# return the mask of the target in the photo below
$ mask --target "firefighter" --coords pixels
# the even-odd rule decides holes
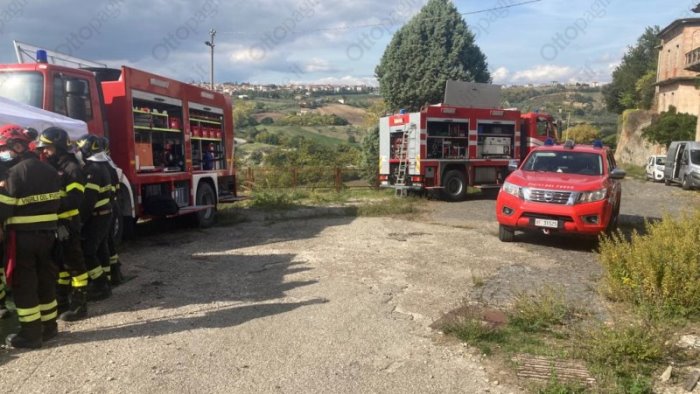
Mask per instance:
[[[82,247],[86,266],[90,279],[90,283],[88,287],[88,300],[100,300],[108,298],[111,294],[111,286],[108,278],[109,262],[109,254],[106,240],[109,232],[112,213],[111,204],[111,178],[108,170],[103,163],[105,157],[99,137],[88,134],[81,137],[76,143],[78,148],[75,156],[84,163],[83,170],[86,180],[84,196],[80,209],[80,216],[82,224]]]
[[[5,273],[4,268],[4,257],[3,248],[0,242],[0,319],[2,319],[10,316],[10,312],[7,308],[6,303],[7,294],[6,285]],[[0,181],[4,182],[5,181],[8,168],[3,162],[0,162]]]
[[[107,245],[109,252],[109,277],[112,286],[119,286],[123,281],[123,276],[121,270],[121,262],[118,253],[116,249],[114,227],[116,221],[121,213],[118,198],[120,190],[120,184],[119,177],[116,166],[109,155],[109,141],[106,137],[102,137],[101,141],[103,150],[107,159],[106,166],[110,173],[111,179],[112,203],[112,219],[110,225],[110,230],[107,239]]]
[[[55,169],[40,160],[28,147],[32,141],[18,125],[7,125],[0,129],[0,159],[10,167],[4,185],[0,190],[0,220],[4,221],[5,231],[4,235],[6,250],[8,283],[12,283],[13,292],[16,309],[21,328],[17,334],[10,334],[5,341],[7,346],[18,348],[40,348],[43,341],[53,338],[58,332],[56,321],[57,313],[57,304],[55,296],[57,269],[52,256],[56,235],[60,197],[59,177]]]
[[[87,296],[88,274],[86,268],[81,245],[80,228],[81,224],[79,210],[82,204],[85,187],[85,179],[80,164],[72,152],[72,148],[66,131],[57,127],[50,127],[41,133],[37,146],[42,153],[42,157],[57,170],[61,179],[61,195],[57,236],[60,243],[60,252],[58,257],[59,273],[57,291],[57,296],[59,315],[59,320],[74,321],[87,317]]]

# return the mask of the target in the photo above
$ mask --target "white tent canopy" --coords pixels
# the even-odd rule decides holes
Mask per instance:
[[[52,127],[60,127],[67,131],[71,140],[76,140],[80,137],[88,133],[87,124],[83,121],[74,119],[58,114],[14,101],[0,96],[0,125],[12,124],[16,124],[25,128],[34,128],[40,133],[47,128]]]

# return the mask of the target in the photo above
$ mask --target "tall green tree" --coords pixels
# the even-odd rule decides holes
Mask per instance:
[[[478,82],[490,82],[491,78],[487,65],[486,57],[475,43],[474,36],[450,0],[429,0],[419,13],[395,33],[375,71],[380,84],[380,90],[390,110],[402,108],[415,111],[427,103],[433,104],[442,102],[446,80],[456,80]]]
[[[649,109],[653,102],[653,82],[656,74],[658,59],[658,47],[660,43],[659,35],[660,31],[658,26],[646,28],[644,33],[640,36],[635,46],[629,48],[618,67],[613,71],[612,82],[603,88],[603,93],[607,109],[612,112],[621,113],[625,110],[636,108]]]

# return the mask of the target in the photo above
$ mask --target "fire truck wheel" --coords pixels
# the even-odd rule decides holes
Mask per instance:
[[[513,242],[515,238],[515,234],[514,231],[505,226],[501,225],[499,225],[499,240],[503,242]]]
[[[216,197],[211,185],[205,182],[201,182],[197,190],[196,199],[196,205],[216,205]],[[206,228],[211,226],[215,223],[216,209],[217,208],[214,207],[196,212],[196,219],[197,225],[201,228]]]
[[[446,173],[444,178],[443,185],[443,194],[446,199],[450,201],[460,201],[465,199],[466,195],[467,188],[466,184],[465,175],[462,171],[456,170],[451,170]]]

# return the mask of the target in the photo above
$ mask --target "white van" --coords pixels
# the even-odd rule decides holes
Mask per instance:
[[[681,184],[684,189],[700,188],[700,142],[690,141],[673,141],[669,146],[667,154],[664,175],[664,180],[666,185],[673,183]]]
[[[648,157],[645,168],[646,172],[646,179],[656,182],[661,182],[664,178],[664,174],[666,155],[652,155]]]

